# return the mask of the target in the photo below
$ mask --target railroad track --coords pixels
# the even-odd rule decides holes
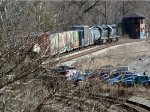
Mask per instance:
[[[118,104],[119,104],[125,107],[133,110],[137,112],[150,112],[150,107],[140,103],[136,102],[130,100],[117,97],[105,95],[98,95],[92,94],[90,95],[94,97],[91,98],[97,99],[101,98],[110,102],[112,102]]]
[[[85,98],[83,99],[77,96],[73,97],[72,96],[60,95],[55,95],[55,100],[59,101],[57,102],[61,102],[67,106],[74,105],[74,109],[78,110],[79,111],[85,111],[84,107],[85,108],[86,107],[87,109],[93,109],[93,111],[107,111],[107,108],[102,105],[103,100],[105,102],[109,102],[113,104],[118,104],[123,107],[127,109],[128,110],[130,111],[128,112],[150,112],[150,107],[144,105],[131,101],[121,98],[112,96],[101,95],[89,94],[88,98]],[[86,110],[88,111],[90,110]]]
[[[62,63],[73,60],[74,59],[79,58],[79,57],[93,53],[103,49],[108,48],[112,46],[119,45],[127,43],[138,42],[142,41],[144,40],[136,39],[137,40],[133,39],[127,39],[129,40],[124,40],[126,41],[122,40],[114,43],[108,44],[109,43],[102,45],[90,46],[85,48],[76,50],[72,52],[70,52],[66,54],[65,53],[61,55],[56,56],[52,57],[54,58],[53,61],[55,60],[55,63]],[[48,67],[52,65],[49,65],[49,62],[41,65],[43,65],[43,66],[47,68]],[[65,55],[67,56],[64,56]]]
[[[127,43],[138,42],[143,41],[141,40],[136,40],[130,39],[132,40],[123,41],[119,41],[114,43],[101,45],[97,47],[98,46],[94,47],[92,48],[94,49],[85,50],[87,51],[80,52],[77,54],[73,54],[70,56],[65,56],[67,57],[62,56],[58,58],[60,59],[56,60],[60,63],[66,62],[80,57],[86,55],[96,52],[103,49],[108,48],[112,46],[119,45]]]
[[[124,102],[124,106],[129,107],[137,111],[138,112],[150,112],[150,107],[147,106],[136,102],[127,100],[125,104]]]
[[[73,50],[70,52],[66,52],[61,54],[60,53],[58,57],[63,57],[64,56],[73,54],[77,52],[84,51],[85,50],[94,48],[100,46],[106,46],[104,45],[119,43],[117,42],[111,42],[113,43],[109,43],[97,45],[93,45],[82,47],[78,49]],[[124,40],[121,40],[122,43],[123,41],[126,42],[132,42],[139,41],[139,39],[128,39]],[[120,42],[120,41],[119,40],[119,42]]]
[[[55,101],[60,102],[58,103],[63,103],[65,107],[66,106],[67,106],[71,107],[72,105],[72,108],[78,111],[89,111],[93,110],[98,111],[102,111],[102,109],[105,110],[107,109],[103,106],[102,106],[101,102],[96,101],[89,99],[81,98],[74,96],[74,97],[63,95],[55,95]]]

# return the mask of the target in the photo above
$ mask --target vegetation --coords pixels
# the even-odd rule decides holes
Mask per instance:
[[[96,90],[106,92],[107,89],[103,89],[101,83],[95,81],[91,85],[87,84],[84,86],[76,86],[69,83],[63,76],[55,75],[40,65],[46,59],[53,60],[49,57],[44,58],[39,56],[37,53],[33,52],[33,45],[29,46],[22,42],[14,45],[10,44],[9,41],[12,37],[16,37],[16,40],[18,40],[26,35],[34,33],[37,34],[44,31],[48,31],[52,33],[67,29],[76,24],[85,24],[91,26],[97,24],[112,23],[116,23],[118,26],[121,21],[121,18],[127,13],[131,11],[137,11],[145,15],[149,16],[149,2],[132,2],[128,1],[120,2],[106,2],[97,0],[93,1],[74,1],[76,0],[62,2],[60,1],[56,2],[52,1],[34,1],[28,0],[24,1],[12,0],[14,1],[5,0],[1,0],[0,3],[0,111],[7,112],[41,112],[64,111],[62,110],[56,109],[59,103],[63,105],[62,108],[63,109],[68,106],[74,109],[75,102],[69,106],[62,102],[56,101],[53,102],[56,94],[65,95],[69,95],[73,97],[78,95],[78,99],[83,99],[88,96],[84,93],[92,92],[96,92]],[[52,66],[56,64],[51,61],[50,65]],[[101,104],[103,107],[107,104],[106,102]],[[92,109],[95,107],[90,107],[88,108]],[[80,94],[74,94],[80,92]],[[106,109],[103,110],[106,111]]]

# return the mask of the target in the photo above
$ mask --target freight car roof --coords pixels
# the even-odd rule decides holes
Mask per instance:
[[[134,12],[135,13],[130,13],[125,15],[124,18],[141,18],[145,19],[146,17],[144,15]]]

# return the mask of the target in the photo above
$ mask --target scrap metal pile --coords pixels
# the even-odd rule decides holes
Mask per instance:
[[[53,69],[55,73],[56,72],[62,74],[66,76],[67,80],[69,80],[74,83],[83,82],[92,79],[99,79],[105,82],[109,85],[121,84],[121,85],[129,87],[130,86],[134,86],[136,84],[140,84],[146,86],[150,86],[150,79],[146,74],[145,72],[142,74],[137,73],[128,71],[128,67],[119,67],[116,69],[115,69],[111,67],[104,67],[100,68],[97,72],[94,72],[94,70],[86,69],[85,72],[82,72],[78,70],[75,68],[67,66],[60,66],[57,68]]]

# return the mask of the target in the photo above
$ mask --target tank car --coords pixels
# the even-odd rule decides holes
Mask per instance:
[[[102,44],[108,42],[118,41],[118,36],[116,34],[116,25],[103,25],[101,26],[94,26],[92,31],[93,33],[94,39],[94,43],[97,44]]]

